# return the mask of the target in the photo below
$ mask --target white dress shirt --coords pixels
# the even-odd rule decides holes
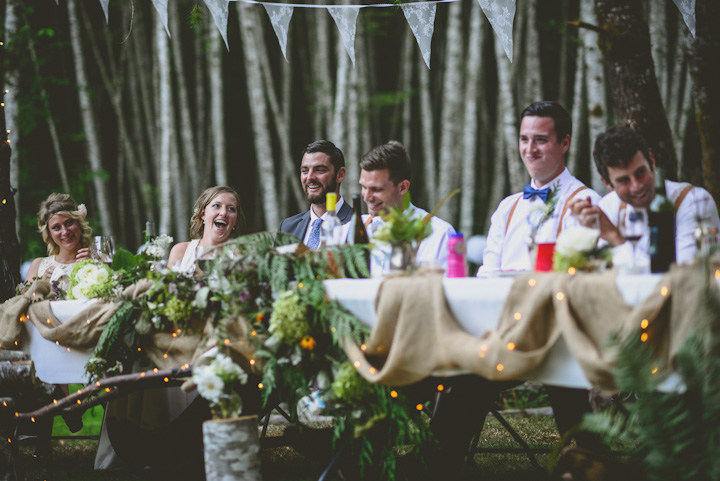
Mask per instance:
[[[527,219],[530,213],[543,206],[543,200],[537,196],[524,200],[522,192],[505,197],[491,217],[491,225],[488,233],[487,244],[483,256],[483,265],[479,268],[477,276],[491,275],[500,271],[517,271],[530,270],[535,264],[531,262],[528,244],[531,232],[531,226]],[[561,215],[566,203],[572,194],[584,184],[570,174],[567,168],[546,186],[552,189],[559,184],[558,199],[551,217],[544,222],[537,232],[535,239],[537,243],[555,242]],[[587,187],[575,195],[574,199],[585,199],[589,197],[594,204],[598,203],[602,196]],[[562,229],[577,225],[578,221],[573,217],[568,209],[562,220]],[[508,226],[508,217],[517,200],[517,205]],[[537,190],[537,185],[533,179],[530,185]]]
[[[324,219],[328,216],[327,211],[320,217],[316,215],[312,207],[308,210],[310,211],[310,221],[306,230],[305,235],[303,239],[303,244],[308,245],[309,239],[311,234],[312,228],[314,221],[319,218]],[[339,196],[336,203],[336,207],[335,212],[338,213],[344,203],[343,198]]]
[[[419,244],[416,260],[417,264],[433,263],[447,270],[448,249],[447,245],[450,236],[455,233],[455,229],[447,222],[438,218],[436,215],[430,218],[430,224],[433,232]],[[370,269],[372,277],[379,277],[390,272],[390,263],[389,258],[390,246],[384,245],[375,247],[371,255],[371,264]],[[373,234],[384,222],[380,216],[374,216],[366,228],[370,239],[372,240]],[[409,208],[414,209],[414,217],[425,217],[428,212],[411,204]],[[365,224],[370,216],[366,214],[362,217]],[[344,226],[349,233],[349,223]]]
[[[696,245],[694,235],[695,230],[701,220],[704,226],[720,229],[720,221],[715,203],[711,195],[704,189],[700,187],[694,187],[686,195],[676,213],[676,263],[681,264],[693,263],[696,252]],[[599,204],[600,207],[614,225],[618,224],[620,207],[622,202],[616,192],[613,191],[604,196]],[[635,265],[649,266],[649,233],[646,231],[637,244],[634,255]],[[613,263],[617,265],[624,264],[633,259],[632,245],[629,241],[613,249]],[[675,204],[682,192],[689,184],[666,180],[665,184],[667,196],[671,203]]]

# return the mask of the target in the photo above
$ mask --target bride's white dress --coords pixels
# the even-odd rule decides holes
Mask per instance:
[[[47,270],[51,267],[54,267],[54,269],[49,282],[56,282],[61,289],[66,290],[69,286],[69,281],[73,268],[78,261],[68,264],[64,264],[57,262],[54,255],[50,255],[50,256],[43,258],[38,269],[38,277],[42,277]]]

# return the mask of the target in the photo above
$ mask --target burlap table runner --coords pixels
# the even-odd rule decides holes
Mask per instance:
[[[613,271],[600,274],[582,274],[530,273],[517,278],[507,298],[496,328],[479,338],[466,333],[454,319],[446,302],[441,276],[392,278],[384,281],[378,293],[376,305],[377,321],[364,351],[352,342],[346,343],[345,351],[368,381],[399,386],[411,384],[440,371],[463,370],[494,380],[525,379],[538,367],[558,339],[563,336],[571,353],[579,363],[590,383],[598,389],[611,392],[616,389],[611,372],[614,356],[607,342],[609,335],[617,331],[648,333],[647,342],[656,346],[661,361],[671,363],[689,330],[695,325],[702,290],[708,281],[699,268],[683,267],[674,269],[663,277],[647,299],[636,309],[628,306],[617,289]],[[717,297],[717,286],[712,279],[711,292]],[[648,328],[641,330],[642,319],[648,319]]]

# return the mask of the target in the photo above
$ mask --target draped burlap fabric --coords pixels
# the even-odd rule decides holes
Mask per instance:
[[[496,329],[479,338],[466,333],[454,319],[447,304],[440,276],[393,278],[385,280],[377,296],[377,320],[364,351],[351,341],[345,344],[346,353],[367,380],[388,385],[408,385],[438,372],[453,370],[472,372],[492,380],[526,379],[543,361],[561,335],[591,384],[604,391],[615,391],[612,373],[614,354],[607,341],[612,332],[623,332],[630,335],[648,334],[647,342],[657,347],[658,357],[668,363],[672,361],[689,330],[695,326],[703,289],[709,285],[713,296],[717,294],[717,285],[698,268],[681,267],[665,275],[644,302],[636,308],[628,306],[617,288],[613,272],[585,274],[528,273],[517,278],[507,298]],[[641,329],[642,319],[648,319],[648,328]]]

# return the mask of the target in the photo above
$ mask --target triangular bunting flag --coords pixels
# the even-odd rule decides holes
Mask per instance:
[[[513,58],[513,25],[516,8],[516,0],[477,0],[498,38],[502,43],[505,52],[511,63]]]
[[[151,0],[160,17],[160,19],[164,26],[168,36],[171,36],[169,31],[168,24],[168,15],[167,11],[168,5],[168,0]]]
[[[287,61],[286,49],[289,25],[293,14],[293,7],[280,4],[273,4],[263,3],[279,42],[283,55]]]
[[[106,18],[106,23],[110,22],[109,21],[108,12],[108,8],[109,0],[100,0],[101,5]]]
[[[693,37],[695,39],[696,31],[696,16],[695,12],[696,0],[673,0],[681,14],[685,23]]]
[[[227,31],[229,3],[228,0],[204,0],[222,37],[226,45],[226,47],[229,51],[229,47],[227,39]]]
[[[359,11],[359,7],[326,7],[333,18],[338,28],[344,45],[352,61],[354,68],[355,64],[355,58],[354,45],[356,33],[356,22]]]
[[[431,42],[434,30],[434,23],[436,12],[436,3],[430,3],[428,4],[401,4],[401,7],[408,23],[415,37],[422,54],[422,56],[428,68],[430,68]]]

